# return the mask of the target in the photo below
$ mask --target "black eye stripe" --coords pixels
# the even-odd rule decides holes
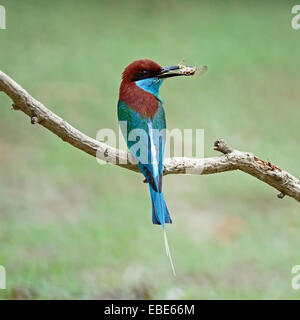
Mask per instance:
[[[155,72],[148,70],[143,70],[136,72],[136,73],[131,80],[131,81],[135,81],[144,79],[149,78],[155,76]]]

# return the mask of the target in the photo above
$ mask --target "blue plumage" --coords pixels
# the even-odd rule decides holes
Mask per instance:
[[[136,111],[129,107],[126,103],[119,101],[118,106],[118,116],[122,132],[126,140],[127,145],[133,156],[137,160],[139,169],[145,177],[149,185],[152,204],[152,220],[154,224],[160,224],[164,227],[165,223],[170,223],[172,222],[166,205],[164,199],[162,189],[163,167],[163,163],[165,152],[166,128],[165,115],[161,101],[159,101],[158,108],[153,118],[144,118]]]

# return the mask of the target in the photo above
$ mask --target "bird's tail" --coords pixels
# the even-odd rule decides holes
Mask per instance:
[[[163,193],[155,191],[149,183],[149,185],[151,198],[152,204],[152,220],[153,224],[161,224],[164,229],[165,223],[172,223],[169,212],[164,199]]]
[[[152,221],[154,224],[158,224],[162,225],[164,234],[164,241],[166,253],[167,257],[169,258],[172,269],[174,276],[176,276],[175,270],[172,259],[168,243],[165,224],[168,223],[172,223],[169,212],[166,205],[162,192],[158,192],[153,189],[149,183],[152,205]]]
[[[171,266],[173,273],[174,276],[176,276],[176,274],[172,258],[169,247],[167,237],[166,230],[165,228],[163,229],[164,233],[164,240],[166,252],[168,258],[169,258]]]

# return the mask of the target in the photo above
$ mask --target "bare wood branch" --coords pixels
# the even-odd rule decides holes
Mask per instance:
[[[240,170],[253,176],[271,186],[279,191],[278,198],[282,198],[287,195],[300,202],[300,180],[287,172],[277,167],[269,162],[264,161],[258,158],[251,153],[235,150],[226,144],[223,139],[218,139],[214,145],[214,149],[224,154],[222,156],[199,159],[195,158],[169,158],[165,160],[164,170],[164,174],[211,174],[236,170]],[[0,90],[7,94],[13,102],[11,109],[22,111],[30,117],[32,124],[39,124],[48,129],[64,141],[81,150],[93,156],[105,161],[133,171],[138,172],[138,168],[134,163],[132,156],[128,152],[116,149],[106,144],[100,142],[82,133],[57,115],[48,109],[40,102],[35,99],[17,83],[3,72],[0,70]]]

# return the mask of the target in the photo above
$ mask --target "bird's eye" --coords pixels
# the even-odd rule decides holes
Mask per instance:
[[[151,71],[146,70],[143,70],[139,71],[133,76],[132,81],[136,81],[140,80],[145,79],[151,76]]]

